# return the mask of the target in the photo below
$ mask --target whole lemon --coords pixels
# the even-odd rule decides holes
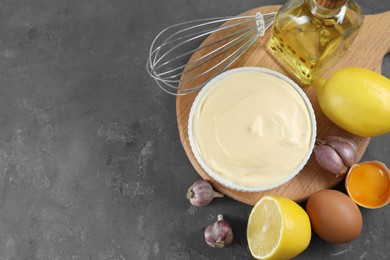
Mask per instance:
[[[316,90],[321,109],[328,118],[339,127],[351,133],[359,136],[368,137],[382,135],[390,132],[390,80],[382,75],[367,69],[361,68],[345,68],[339,70],[332,74],[328,80],[322,79],[313,80],[313,85]]]

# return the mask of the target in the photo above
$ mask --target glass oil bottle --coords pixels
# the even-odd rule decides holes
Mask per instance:
[[[359,6],[351,0],[288,0],[280,9],[275,19],[271,37],[267,45],[268,51],[289,71],[304,84],[310,84],[313,79],[324,71],[337,61],[352,43],[356,36],[359,29],[363,23],[363,15]]]

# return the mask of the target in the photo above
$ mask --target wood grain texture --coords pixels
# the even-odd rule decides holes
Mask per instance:
[[[287,183],[277,188],[263,192],[242,192],[233,190],[225,187],[214,181],[201,167],[192,153],[188,138],[188,117],[190,109],[197,92],[184,96],[178,96],[176,101],[177,119],[178,127],[181,141],[185,151],[194,168],[202,178],[210,181],[215,188],[226,195],[241,202],[248,204],[253,205],[264,195],[277,195],[287,197],[295,201],[300,202],[305,200],[314,192],[324,189],[333,187],[343,180],[342,178],[337,178],[320,168],[316,162],[313,154],[306,165],[297,176]],[[344,67],[364,67],[380,73],[383,58],[390,50],[390,12],[386,12],[380,14],[370,15],[366,16],[364,23],[356,39],[343,59],[336,64],[323,76],[328,76],[337,69]],[[352,138],[358,145],[358,160],[360,160],[369,144],[370,138],[364,138],[352,135],[344,131],[335,125],[321,112],[314,89],[310,86],[301,85],[311,102],[315,112],[317,123],[317,138],[322,139],[330,135],[346,136]],[[231,68],[247,66],[255,66],[268,68],[282,73],[292,78],[290,74],[281,67],[266,50],[265,45],[269,38],[270,34],[270,29],[263,38],[258,39],[233,65]],[[259,11],[265,13],[277,10],[280,6],[266,6],[253,9],[246,12],[240,15],[245,15],[254,14]],[[185,89],[198,83],[193,81],[190,83],[182,83],[178,86]],[[211,40],[219,36],[211,35],[206,41]],[[195,53],[191,59],[201,55],[201,53]],[[191,73],[196,74],[197,70]],[[192,75],[186,75],[187,78]],[[205,69],[205,67],[199,69]]]

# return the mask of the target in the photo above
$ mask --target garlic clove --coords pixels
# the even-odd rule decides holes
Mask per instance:
[[[204,180],[198,180],[190,187],[189,188],[187,192],[186,197],[194,207],[203,207],[209,205],[214,198],[219,197],[224,197],[223,193],[216,192],[211,185],[211,184]]]
[[[329,136],[325,138],[324,143],[330,146],[338,153],[342,160],[345,166],[350,167],[356,162],[357,145],[356,144],[353,140],[343,137],[337,136]]]
[[[346,173],[347,169],[338,153],[331,147],[325,144],[324,145],[320,145],[315,147],[314,150],[315,157],[319,165],[326,170],[336,175],[342,175]]]
[[[219,213],[218,218],[218,220],[214,223],[207,226],[204,233],[206,243],[211,247],[222,248],[231,245],[233,241],[233,234],[232,229],[229,223],[223,219],[223,215]]]

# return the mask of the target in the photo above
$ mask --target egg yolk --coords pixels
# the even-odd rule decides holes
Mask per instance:
[[[353,168],[348,178],[348,190],[351,197],[359,204],[363,206],[372,207],[378,207],[384,204],[388,200],[390,191],[390,183],[389,176],[379,165],[367,163],[363,163]]]

